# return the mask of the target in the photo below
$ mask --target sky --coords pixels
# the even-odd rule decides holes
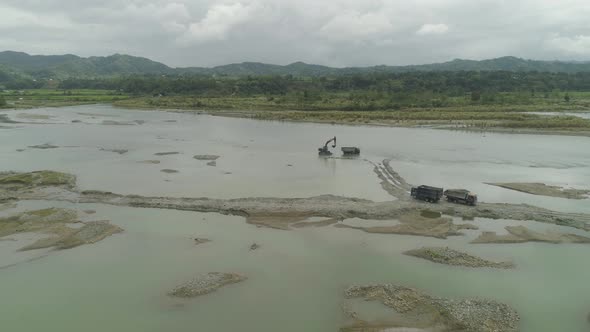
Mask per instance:
[[[456,58],[469,59],[486,59],[508,55],[539,60],[590,60],[590,0],[293,0],[0,0],[0,50],[22,51],[32,54],[74,54],[82,56],[105,55],[120,53],[146,57],[175,67],[198,66],[212,66],[247,61],[284,64],[300,61],[337,67],[354,66],[419,64],[448,61]]]

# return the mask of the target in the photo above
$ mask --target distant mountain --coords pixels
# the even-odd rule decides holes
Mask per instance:
[[[161,63],[150,60],[146,58],[117,54],[104,57],[92,57],[84,58],[73,55],[53,55],[49,56],[39,55],[31,55],[20,52],[6,51],[0,53],[0,66],[11,69],[35,78],[52,78],[61,79],[71,77],[99,77],[138,74],[160,74],[173,73],[173,69]]]
[[[422,65],[400,66],[384,66],[336,68],[297,62],[285,66],[251,62],[231,64],[209,68],[198,67],[178,68],[172,68],[164,64],[145,58],[119,54],[103,57],[91,57],[85,58],[70,54],[64,55],[31,55],[21,52],[5,51],[0,53],[0,78],[13,77],[40,79],[87,78],[110,77],[124,75],[166,74],[171,75],[186,75],[193,74],[227,76],[292,75],[298,77],[312,77],[369,73],[390,73],[416,71],[516,71],[565,72],[565,73],[590,72],[590,62],[572,62],[527,60],[510,56],[480,61],[456,59],[448,62]]]
[[[580,72],[590,72],[590,62],[571,62],[527,60],[510,56],[486,60],[468,60],[456,59],[448,62],[422,65],[396,66],[349,67],[341,68],[336,68],[299,62],[294,63],[284,66],[248,62],[221,66],[210,68],[177,68],[180,73],[188,71],[195,73],[225,75],[229,76],[264,75],[322,76],[343,75],[369,73],[396,73],[416,71],[510,71],[519,72],[528,71],[573,73]]]
[[[511,56],[506,56],[493,59],[476,61],[472,60],[455,59],[453,61],[435,64],[413,66],[397,67],[406,70],[441,71],[529,71],[550,72],[565,72],[569,73],[578,72],[585,72],[590,71],[590,64],[586,62],[541,61],[537,60],[528,60]]]

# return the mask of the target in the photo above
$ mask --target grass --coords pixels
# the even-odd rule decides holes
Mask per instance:
[[[309,102],[299,102],[284,96],[276,98],[267,96],[247,97],[224,97],[212,98],[188,96],[152,97],[130,98],[113,103],[122,107],[148,109],[170,109],[192,111],[207,111],[214,114],[253,118],[263,120],[295,121],[356,124],[378,124],[396,126],[433,126],[451,128],[491,129],[496,128],[549,130],[554,131],[590,131],[590,120],[572,116],[545,116],[530,112],[565,112],[590,111],[590,92],[570,93],[572,100],[568,103],[558,96],[547,98],[543,96],[535,97],[528,96],[522,101],[517,103],[519,95],[506,93],[501,95],[498,102],[490,104],[473,103],[465,97],[455,97],[447,101],[449,106],[441,107],[401,107],[394,109],[379,104],[380,100],[374,101],[375,108],[384,107],[377,110],[354,110],[356,104],[361,108],[367,106],[366,102],[360,104],[350,100],[348,94],[334,94]]]
[[[49,208],[45,209],[30,211],[29,214],[34,216],[41,217],[47,217],[56,213],[59,211],[57,208]]]
[[[129,98],[129,96],[116,91],[106,90],[87,90],[83,89],[77,90],[38,89],[37,89],[29,90],[13,90],[0,92],[0,96],[4,98],[9,108],[24,108],[47,107],[59,107],[88,104],[107,103],[111,103],[118,100]]]
[[[288,110],[311,111],[383,111],[417,109],[459,110],[514,111],[526,112],[551,110],[558,111],[590,110],[590,93],[580,92],[571,95],[571,102],[566,102],[558,95],[550,97],[524,95],[517,93],[500,93],[492,99],[474,102],[467,96],[438,98],[417,95],[399,96],[378,95],[374,96],[350,93],[325,93],[309,98],[304,98],[300,95],[294,94],[275,96],[270,95],[248,96],[225,96],[215,97],[182,95],[176,96],[130,98],[114,102],[117,106],[150,109],[154,108],[194,110],[232,110],[243,111],[262,110],[283,111]]]
[[[21,173],[15,174],[11,173],[7,174],[0,174],[0,185],[16,185],[24,187],[45,186],[67,186],[72,187],[75,183],[75,177],[72,175],[64,173],[52,171],[36,171],[38,172]]]
[[[72,210],[57,208],[47,208],[49,209],[36,210],[23,212],[16,215],[0,218],[0,237],[25,232],[33,232],[45,230],[49,230],[56,224],[62,224],[75,222],[78,214]]]
[[[116,106],[137,109],[173,109],[179,111],[203,111],[226,116],[246,117],[264,120],[298,121],[355,124],[375,124],[395,126],[431,126],[447,128],[465,128],[482,129],[505,128],[513,130],[530,129],[550,131],[590,131],[590,120],[572,116],[545,116],[530,112],[590,112],[590,92],[570,92],[570,102],[565,102],[562,94],[558,93],[532,95],[528,93],[498,93],[474,103],[468,95],[451,97],[431,98],[424,95],[395,96],[370,93],[312,93],[310,97],[305,97],[301,94],[242,96],[221,96],[217,97],[186,95],[156,97],[146,96],[132,96],[115,91],[103,90],[61,90],[40,89],[1,93],[11,107],[23,108],[103,103],[111,103]]]

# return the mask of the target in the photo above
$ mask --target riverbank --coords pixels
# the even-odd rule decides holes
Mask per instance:
[[[575,112],[590,112],[589,104],[585,98],[567,103],[557,99],[535,99],[528,103],[489,104],[489,105],[463,103],[444,106],[383,108],[369,109],[354,106],[351,101],[340,95],[332,96],[329,103],[316,102],[312,103],[286,102],[277,102],[281,99],[270,96],[256,96],[246,97],[232,96],[204,97],[183,95],[173,96],[133,96],[118,91],[100,90],[61,90],[42,89],[18,91],[3,95],[8,102],[4,109],[21,109],[45,107],[57,107],[104,103],[128,109],[147,110],[160,110],[174,112],[204,113],[217,116],[245,118],[263,120],[371,126],[410,127],[425,127],[437,129],[484,132],[496,132],[518,134],[538,134],[580,136],[590,136],[590,119],[574,116]]]
[[[275,105],[261,105],[238,108],[231,104],[222,104],[211,107],[204,106],[198,107],[192,107],[183,103],[178,104],[174,103],[157,106],[144,99],[129,99],[113,102],[114,106],[130,109],[145,110],[157,110],[184,113],[197,113],[217,116],[263,120],[305,123],[317,123],[360,126],[426,128],[436,129],[481,132],[492,132],[518,134],[537,134],[579,136],[590,136],[590,120],[570,115],[556,116],[547,116],[538,114],[538,112],[571,112],[562,105],[547,106],[541,109],[536,105],[478,106],[450,107],[442,108],[412,108],[397,110],[359,111],[347,111],[327,109],[294,110],[288,107],[282,108]],[[582,109],[578,111],[590,111],[590,109]]]
[[[365,227],[337,224],[339,228],[355,229],[370,233],[402,234],[443,238],[460,235],[462,229],[478,229],[471,224],[456,224],[451,217],[457,217],[471,220],[478,217],[492,219],[504,219],[542,222],[590,231],[590,214],[559,212],[524,204],[515,204],[481,203],[476,207],[465,206],[443,202],[435,205],[413,200],[402,191],[390,191],[398,199],[388,202],[375,202],[370,200],[329,195],[305,198],[260,198],[256,197],[232,199],[150,197],[135,195],[120,195],[115,193],[91,190],[79,191],[72,182],[74,177],[61,173],[44,171],[32,173],[9,173],[0,179],[0,201],[29,200],[49,200],[107,204],[121,206],[212,212],[246,217],[246,222],[265,227],[288,230],[291,226],[313,217],[341,220],[352,218],[358,218],[370,220],[399,220],[399,225],[380,227]],[[27,181],[23,184],[14,184],[15,179],[28,179],[41,174],[50,174],[61,181]],[[385,167],[375,166],[375,172],[391,169],[388,162],[384,161]],[[390,182],[382,181],[382,187],[393,186]],[[403,185],[408,185],[401,176],[397,175]]]

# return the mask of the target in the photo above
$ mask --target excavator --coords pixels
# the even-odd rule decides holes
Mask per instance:
[[[336,146],[336,137],[334,136],[333,138],[327,141],[323,147],[318,148],[318,152],[320,156],[328,156],[332,155],[332,152],[329,151],[329,149],[328,145],[332,142],[333,142],[332,148],[335,148]]]

